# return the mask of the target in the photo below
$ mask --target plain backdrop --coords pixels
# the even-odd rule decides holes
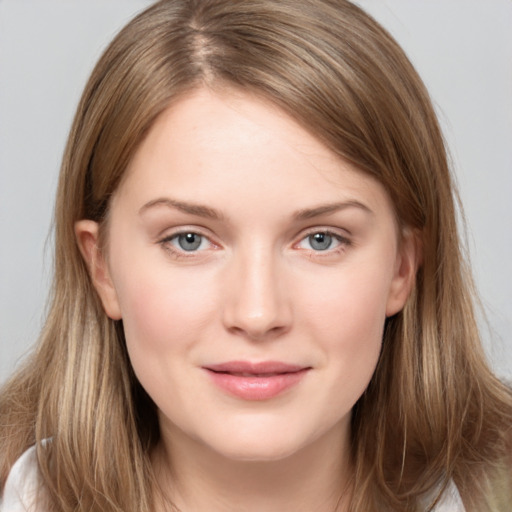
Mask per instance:
[[[81,91],[95,62],[111,38],[134,14],[150,4],[148,0],[0,0],[0,382],[5,380],[36,340],[44,317],[45,300],[50,282],[52,265],[51,220],[55,188],[64,144]],[[467,244],[490,328],[481,320],[486,347],[498,375],[512,377],[512,14],[512,0],[359,0],[360,4],[376,17],[398,39],[421,74],[431,93],[450,149],[467,219]]]

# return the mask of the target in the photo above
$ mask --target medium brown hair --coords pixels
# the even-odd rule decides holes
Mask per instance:
[[[474,292],[457,233],[455,195],[442,136],[426,89],[402,50],[386,31],[359,8],[346,0],[169,0],[156,3],[129,23],[112,42],[95,68],[83,94],[66,147],[58,189],[55,218],[55,274],[48,317],[35,353],[0,393],[0,483],[2,487],[11,466],[24,450],[36,443],[44,487],[52,510],[142,511],[152,509],[154,484],[149,456],[160,436],[155,408],[133,374],[125,348],[122,323],[110,320],[103,310],[77,246],[73,227],[80,218],[105,223],[111,198],[120,183],[125,169],[156,118],[181,96],[198,87],[235,88],[261,96],[284,110],[340,157],[379,180],[390,194],[400,223],[417,232],[423,255],[415,287],[403,311],[387,320],[380,362],[367,390],[355,406],[352,423],[354,490],[351,511],[418,510],[421,497],[454,481],[468,510],[506,510],[510,483],[510,456],[511,394],[489,370],[482,351],[473,309]]]

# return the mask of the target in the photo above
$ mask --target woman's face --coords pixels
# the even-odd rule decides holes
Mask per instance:
[[[369,383],[379,356],[385,318],[402,309],[414,277],[414,244],[401,242],[389,197],[380,184],[342,161],[279,109],[254,97],[231,91],[221,94],[199,89],[161,115],[138,150],[112,200],[105,261],[95,247],[98,227],[89,220],[77,223],[78,240],[91,265],[93,278],[109,317],[123,320],[128,352],[137,378],[158,407],[163,437],[176,437],[236,460],[273,460],[285,457],[322,440],[347,438],[351,409]]]

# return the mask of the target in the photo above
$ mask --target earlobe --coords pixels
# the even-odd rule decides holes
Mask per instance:
[[[421,246],[418,235],[410,229],[405,229],[398,248],[396,264],[393,279],[391,283],[390,291],[386,308],[386,316],[390,317],[402,310],[413,288],[416,278],[417,271],[421,260]]]
[[[91,220],[81,220],[75,223],[75,234],[80,251],[88,268],[92,282],[102,302],[104,310],[109,317],[114,320],[118,320],[122,318],[116,291],[112,281],[106,260],[99,246],[99,227],[98,223]]]

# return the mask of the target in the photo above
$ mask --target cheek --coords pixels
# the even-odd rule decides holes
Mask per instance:
[[[119,293],[127,351],[135,374],[138,380],[160,409],[165,410],[174,417],[181,413],[168,403],[169,397],[173,396],[173,401],[180,403],[179,397],[194,393],[197,383],[191,381],[186,370],[190,363],[194,361],[202,337],[210,328],[212,311],[216,310],[212,305],[211,294],[206,292],[208,287],[202,286],[193,279],[184,279],[177,275],[172,276],[165,272],[157,273],[157,278],[152,274],[132,272],[131,279],[120,286]]]
[[[134,368],[145,364],[149,367],[153,365],[160,366],[169,362],[177,353],[186,351],[197,342],[199,335],[208,325],[215,308],[211,286],[205,285],[205,276],[185,274],[181,272],[172,272],[167,266],[138,265],[132,262],[129,273],[124,273],[124,278],[117,281],[116,286],[123,322],[127,346]],[[119,275],[123,276],[121,265]]]
[[[308,319],[310,330],[314,331],[323,354],[323,363],[330,372],[330,387],[329,392],[348,402],[342,407],[351,408],[366,388],[374,372],[381,350],[383,332],[386,316],[386,306],[391,277],[389,273],[381,272],[380,265],[372,265],[368,264],[330,277],[324,281],[324,287],[317,287],[315,293],[310,294],[304,308],[308,313],[304,317]]]
[[[306,315],[321,329],[331,333],[328,337],[342,341],[359,340],[356,345],[364,343],[365,339],[369,341],[376,339],[380,341],[382,330],[386,316],[386,308],[391,282],[391,273],[381,271],[381,265],[370,263],[359,265],[338,272],[334,271],[314,283],[307,283],[304,290],[295,292],[304,296],[304,311],[310,312]]]

